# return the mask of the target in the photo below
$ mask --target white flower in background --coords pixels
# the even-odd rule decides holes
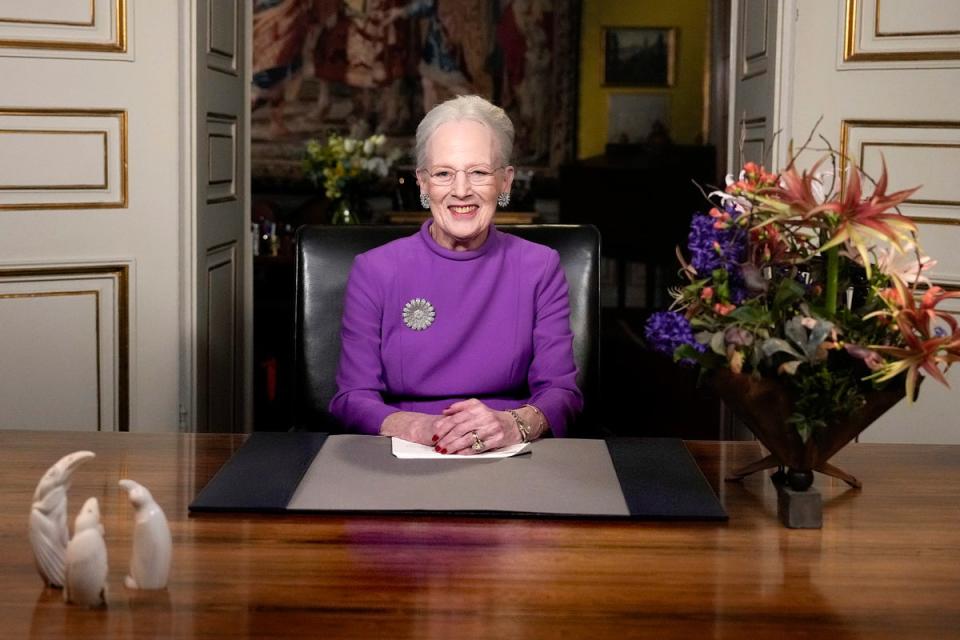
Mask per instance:
[[[386,159],[379,157],[371,157],[373,158],[368,158],[363,161],[363,166],[364,170],[368,171],[384,178],[387,174],[389,169]]]
[[[738,214],[742,214],[748,212],[752,208],[752,204],[745,198],[738,196],[720,190],[716,190],[708,193],[708,199],[719,198],[722,207],[725,208],[731,203]],[[727,185],[732,184],[732,175],[727,174]]]
[[[903,281],[911,284],[918,282],[929,284],[929,279],[922,274],[936,265],[936,261],[926,255],[913,242],[906,242],[903,253],[894,245],[887,245],[876,252],[876,260],[877,268],[885,274],[898,276]]]
[[[374,142],[372,138],[369,138],[364,141],[363,146],[363,153],[366,155],[370,155],[373,153],[375,146]]]
[[[886,275],[896,276],[901,280],[910,284],[917,282],[930,284],[929,279],[922,274],[936,266],[937,261],[925,254],[913,243],[908,241],[903,243],[903,251],[893,244],[875,245],[869,248],[869,252],[874,256],[876,268]],[[841,254],[863,267],[862,258],[856,249],[847,244]]]
[[[357,140],[350,138],[345,138],[343,142],[344,150],[348,153],[353,153],[356,148]]]

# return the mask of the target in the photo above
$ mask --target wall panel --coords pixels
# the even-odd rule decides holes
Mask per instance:
[[[960,60],[960,4],[954,0],[846,0],[844,11],[843,63],[856,62],[882,63],[887,62],[907,62],[915,66],[941,66],[938,62]]]
[[[0,210],[77,209],[122,208],[127,206],[128,191],[127,168],[127,114],[123,110],[43,109],[0,109]]]
[[[129,300],[126,265],[0,268],[0,348],[3,382],[0,386],[1,428],[93,430],[126,430],[128,426],[128,316]]]
[[[208,114],[207,121],[207,183],[206,202],[209,204],[237,200],[236,188],[238,163],[237,158],[238,145],[236,136],[237,126],[237,119],[233,116],[214,114]]]
[[[127,25],[127,0],[0,0],[0,49],[23,49],[56,51],[69,58],[71,52],[91,52],[124,53],[128,48]]]
[[[210,431],[230,431],[235,423],[236,388],[235,363],[237,351],[237,272],[236,243],[230,243],[208,251],[206,270],[207,275],[206,308],[207,329],[206,404],[206,428]]]
[[[207,65],[210,69],[236,75],[237,71],[237,43],[238,19],[241,13],[237,4],[238,0],[209,0],[206,46]]]
[[[921,189],[899,208],[919,224],[919,235],[925,252],[937,259],[937,264],[930,273],[932,279],[943,284],[960,284],[960,253],[956,249],[956,235],[960,230],[960,183],[957,179],[957,169],[960,165],[960,121],[918,121],[906,120],[846,120],[841,123],[841,151],[855,161],[869,176],[878,179],[885,161],[890,177],[889,192],[920,185]],[[868,192],[873,187],[865,185]]]

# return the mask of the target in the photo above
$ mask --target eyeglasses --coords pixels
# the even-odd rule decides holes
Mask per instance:
[[[449,186],[453,184],[458,173],[462,171],[465,173],[469,183],[475,186],[482,186],[492,184],[495,178],[495,172],[505,168],[501,167],[490,169],[482,167],[477,167],[456,170],[449,167],[436,167],[431,170],[421,170],[426,173],[431,184],[438,186]]]

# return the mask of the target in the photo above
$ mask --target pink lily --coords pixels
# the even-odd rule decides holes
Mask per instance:
[[[897,213],[885,213],[890,209],[898,206],[909,198],[920,186],[899,191],[886,195],[888,178],[885,160],[883,164],[881,176],[870,198],[863,198],[862,183],[859,170],[855,166],[851,165],[846,189],[842,201],[828,203],[822,206],[822,211],[834,213],[839,217],[840,223],[833,237],[821,247],[821,252],[848,241],[859,253],[869,277],[870,265],[867,249],[869,238],[878,238],[890,241],[895,246],[903,252],[905,244],[911,241],[909,234],[917,231],[916,224],[907,217]]]

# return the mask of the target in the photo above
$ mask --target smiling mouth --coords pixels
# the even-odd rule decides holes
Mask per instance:
[[[470,215],[477,211],[480,208],[476,205],[452,205],[448,207],[451,212],[456,216],[463,216]]]

